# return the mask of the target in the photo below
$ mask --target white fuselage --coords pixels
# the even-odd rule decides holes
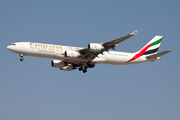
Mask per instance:
[[[82,49],[84,48],[76,47],[66,46],[47,44],[40,43],[26,42],[17,42],[10,45],[6,48],[13,52],[18,54],[22,54],[26,56],[30,56],[39,57],[50,58],[65,61],[65,62],[78,63],[86,64],[88,60],[87,58],[81,59],[83,58],[77,57],[79,58],[68,58],[64,56],[65,51],[73,51]],[[93,63],[98,64],[106,64],[119,65],[123,65],[139,63],[149,61],[144,57],[142,56],[130,62],[127,62],[137,53],[130,53],[113,51],[109,51],[107,52],[103,52],[103,54],[99,54],[96,58],[92,60]]]

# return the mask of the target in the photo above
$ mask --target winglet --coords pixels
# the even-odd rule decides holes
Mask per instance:
[[[129,35],[133,35],[132,36],[137,35],[135,34],[139,31],[137,30],[136,30]]]

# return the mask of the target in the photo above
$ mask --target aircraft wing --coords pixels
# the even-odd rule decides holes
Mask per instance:
[[[93,59],[98,56],[98,54],[105,52],[103,51],[108,51],[110,49],[114,49],[117,45],[119,43],[135,35],[136,35],[137,31],[137,30],[133,32],[132,33],[122,37],[118,38],[117,39],[102,43],[100,43],[103,47],[103,49],[102,50],[97,52],[98,51],[90,51],[89,48],[80,49],[79,52],[81,53],[82,57],[87,57],[88,56],[92,59]]]
[[[120,38],[117,38],[117,39],[106,42],[102,43],[103,46],[107,49],[111,49],[112,47],[112,49],[117,46],[117,44],[135,35],[136,35],[137,31],[137,30],[132,33],[127,35]]]

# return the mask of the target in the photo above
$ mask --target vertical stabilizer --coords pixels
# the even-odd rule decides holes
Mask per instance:
[[[139,51],[135,53],[135,56],[128,61],[126,62],[130,62],[134,60],[135,60],[143,55],[147,56],[152,55],[156,53],[157,53],[158,50],[160,45],[163,38],[163,36],[156,36],[148,43]]]
[[[141,55],[151,55],[157,53],[158,50],[160,46],[161,42],[163,38],[163,36],[155,36],[152,40],[143,47],[140,51],[144,50],[143,51],[145,52]]]

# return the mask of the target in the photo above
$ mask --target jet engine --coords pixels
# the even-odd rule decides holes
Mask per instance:
[[[103,49],[104,49],[104,46],[100,45],[102,44],[94,43],[90,43],[89,45],[88,43],[88,48],[90,51],[94,51],[99,52]]]
[[[57,68],[61,68],[67,65],[66,64],[64,61],[58,60],[52,60],[51,65],[53,67]]]
[[[71,71],[77,68],[75,67],[71,64],[68,64],[68,65],[61,68],[60,69],[64,71]]]
[[[73,58],[76,58],[80,56],[80,53],[76,51],[65,51],[65,55],[64,53],[65,57]]]

